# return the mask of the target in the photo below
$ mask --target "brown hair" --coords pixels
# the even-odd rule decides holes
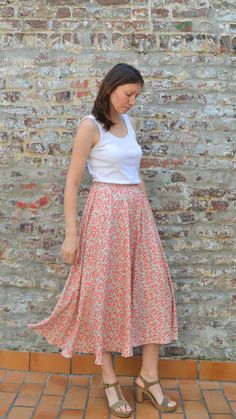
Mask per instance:
[[[144,81],[140,73],[137,69],[130,65],[123,63],[119,63],[112,68],[107,74],[103,80],[101,84],[96,98],[93,106],[92,113],[98,121],[102,123],[105,129],[105,130],[109,130],[114,124],[110,118],[110,95],[118,86],[126,84],[138,83],[142,86],[144,85]]]

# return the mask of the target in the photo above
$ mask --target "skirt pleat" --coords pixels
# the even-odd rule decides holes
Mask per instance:
[[[177,316],[173,285],[169,269],[148,199],[139,185],[124,185],[94,182],[89,193],[80,222],[78,234],[79,261],[71,267],[65,286],[51,315],[37,324],[28,324],[29,328],[44,336],[49,343],[62,349],[61,355],[69,358],[76,352],[95,354],[95,364],[101,364],[103,351],[119,352],[124,356],[133,356],[133,347],[150,343],[167,344],[178,339]]]

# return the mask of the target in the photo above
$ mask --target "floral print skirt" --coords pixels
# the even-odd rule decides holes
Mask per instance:
[[[95,364],[102,364],[102,353],[106,351],[119,352],[125,357],[132,356],[134,347],[150,343],[168,344],[178,338],[176,306],[172,281],[162,245],[159,236],[149,202],[144,192],[138,184],[118,184],[93,182],[84,209],[80,222],[78,233],[79,261],[71,267],[65,286],[51,315],[37,324],[28,324],[29,328],[44,336],[49,343],[60,348],[63,356],[69,358],[76,352],[95,354]]]

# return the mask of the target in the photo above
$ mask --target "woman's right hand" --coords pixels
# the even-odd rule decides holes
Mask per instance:
[[[77,236],[66,236],[62,245],[61,250],[61,255],[65,263],[70,264],[74,264],[78,259],[78,240]]]

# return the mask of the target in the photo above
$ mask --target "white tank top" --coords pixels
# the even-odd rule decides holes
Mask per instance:
[[[124,113],[122,116],[126,125],[127,131],[127,135],[123,137],[118,137],[107,131],[103,128],[102,124],[97,121],[93,114],[83,117],[83,119],[88,117],[93,119],[98,127],[100,135],[99,141],[91,150],[87,159],[87,166],[90,174],[95,182],[99,182],[123,184],[138,184],[142,182],[139,176],[139,170],[142,154],[142,150],[136,139],[136,135],[128,116]]]

